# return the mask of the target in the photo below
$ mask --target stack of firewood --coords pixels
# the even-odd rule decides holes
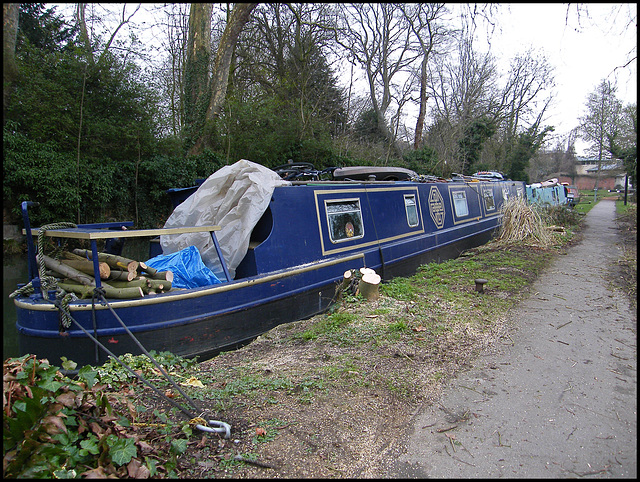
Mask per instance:
[[[131,298],[140,298],[146,295],[153,295],[171,290],[173,275],[172,271],[165,271],[159,272],[142,262],[119,256],[105,253],[98,253],[100,284],[104,288],[106,297],[122,299]],[[91,250],[75,249],[71,252],[64,251],[58,261],[45,255],[44,260],[48,275],[59,278],[58,286],[68,292],[73,292],[81,298],[91,298],[96,284],[94,276],[94,267]]]

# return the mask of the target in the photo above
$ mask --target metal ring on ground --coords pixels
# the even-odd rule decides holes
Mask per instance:
[[[203,425],[197,423],[196,428],[202,431],[209,432],[221,433],[225,433],[224,439],[230,439],[230,431],[231,427],[228,423],[213,420],[209,420],[209,425],[220,425],[217,427],[206,427]]]

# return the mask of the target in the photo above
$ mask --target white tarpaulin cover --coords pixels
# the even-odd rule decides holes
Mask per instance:
[[[235,270],[246,254],[252,230],[268,206],[275,187],[291,184],[273,171],[261,165],[245,160],[240,160],[232,165],[221,168],[206,179],[196,191],[176,208],[165,223],[164,228],[193,226],[220,225],[220,230],[216,234],[231,277],[235,277]],[[174,253],[192,245],[197,247],[205,265],[213,271],[220,280],[225,279],[210,233],[188,233],[177,235],[163,235],[160,242],[164,254]]]

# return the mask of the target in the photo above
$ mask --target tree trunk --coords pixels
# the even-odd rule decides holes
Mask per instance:
[[[428,55],[425,53],[422,61],[421,68],[420,88],[419,99],[419,112],[416,124],[414,143],[414,149],[418,149],[422,147],[423,141],[422,137],[423,133],[425,116],[426,116],[426,106],[428,98],[426,93],[427,85],[427,65]]]
[[[226,27],[219,44],[215,62],[212,80],[211,99],[208,109],[206,119],[212,119],[216,117],[220,114],[226,94],[231,63],[232,58],[238,38],[245,25],[249,20],[252,11],[257,5],[257,3],[238,3],[233,8]]]
[[[228,19],[227,24],[219,44],[214,65],[213,74],[210,81],[207,85],[207,78],[200,76],[197,80],[207,86],[206,90],[208,98],[202,97],[202,102],[207,103],[206,112],[196,111],[192,121],[186,120],[191,136],[194,142],[188,153],[190,155],[198,155],[208,146],[212,123],[220,114],[226,95],[231,62],[236,43],[243,28],[249,20],[251,13],[258,3],[239,3],[234,6]],[[198,32],[196,28],[204,28],[201,22],[194,26],[194,34],[191,36],[191,14],[190,16],[190,37],[189,48],[195,50]],[[188,66],[185,75],[185,83],[190,82],[188,75],[190,71]],[[199,100],[196,105],[199,109],[202,105]],[[209,44],[208,56],[211,53]],[[199,4],[192,4],[192,13],[194,12],[193,5]],[[192,89],[199,86],[195,84]]]
[[[371,301],[377,300],[379,297],[379,285],[381,281],[381,277],[374,272],[366,272],[362,277],[359,284],[359,290],[362,295],[366,300]]]
[[[92,65],[95,63],[93,55],[93,51],[90,38],[89,36],[85,18],[86,3],[78,3],[77,5],[76,12],[77,20],[80,33],[80,37],[81,41],[84,45],[85,52],[88,63]]]
[[[15,53],[19,19],[19,4],[15,3],[5,3],[3,6],[3,113],[7,109],[12,86],[18,77],[18,70],[15,58]]]
[[[204,3],[192,3],[190,8],[187,52],[184,70],[184,107],[185,125],[188,138],[197,139],[204,124],[206,108],[209,102],[208,96],[209,68],[211,56],[211,26],[212,4]]]

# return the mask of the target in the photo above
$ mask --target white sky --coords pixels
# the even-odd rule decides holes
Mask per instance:
[[[587,97],[604,78],[617,85],[617,96],[625,105],[637,102],[637,60],[624,67],[630,59],[637,55],[637,4],[581,4],[579,19],[575,4],[571,4],[567,14],[567,4],[545,3],[541,4],[501,4],[501,14],[497,20],[497,27],[493,35],[491,52],[506,61],[517,54],[524,52],[530,47],[544,53],[552,66],[556,68],[556,99],[544,124],[555,126],[554,136],[565,135],[579,124],[579,117],[583,116]],[[576,145],[577,154],[582,156],[585,144],[579,141]],[[630,16],[634,20],[629,24]]]

